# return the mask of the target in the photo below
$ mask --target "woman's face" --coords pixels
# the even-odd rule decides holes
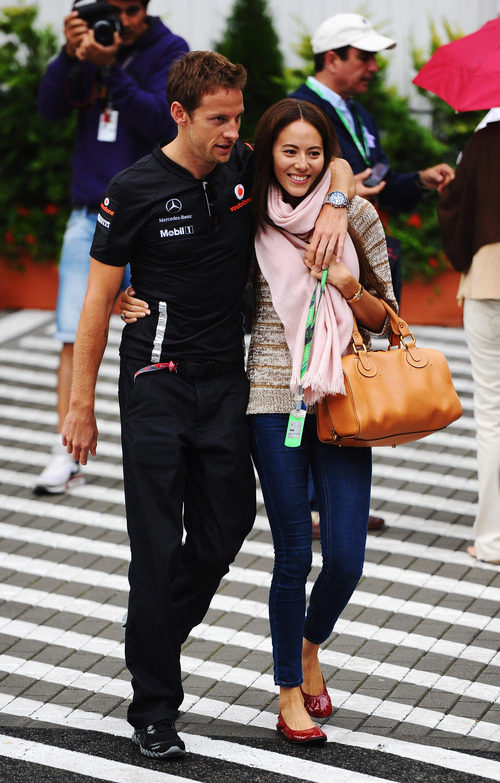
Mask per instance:
[[[324,157],[322,140],[318,131],[309,122],[302,120],[296,120],[284,128],[278,136],[273,146],[273,165],[275,177],[285,193],[295,199],[301,199],[312,189],[322,171],[324,164]]]

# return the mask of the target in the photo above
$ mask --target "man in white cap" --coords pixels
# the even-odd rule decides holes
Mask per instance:
[[[377,196],[381,207],[394,211],[410,211],[415,208],[423,192],[428,189],[440,189],[455,176],[453,170],[448,164],[442,163],[418,172],[400,173],[388,168],[380,183],[373,187],[367,187],[364,181],[368,178],[376,164],[390,165],[381,144],[376,121],[362,106],[352,100],[352,96],[366,93],[373,77],[379,69],[375,53],[396,47],[395,41],[378,33],[364,16],[352,13],[339,13],[324,21],[312,36],[315,70],[315,77],[309,77],[291,96],[312,102],[321,108],[332,121],[339,141],[342,155],[351,164],[357,184],[357,195],[373,200]],[[393,276],[394,291],[399,302],[401,285],[399,253],[392,238],[388,236],[388,250]]]
[[[454,171],[448,164],[442,163],[420,171],[399,173],[390,168],[388,160],[381,144],[376,120],[362,106],[352,100],[352,96],[366,93],[373,77],[379,69],[375,53],[396,47],[395,41],[378,33],[364,16],[353,13],[339,13],[324,21],[312,36],[315,76],[308,78],[291,96],[308,101],[320,107],[331,120],[337,135],[342,155],[350,164],[355,174],[357,195],[374,201],[390,211],[401,212],[414,210],[424,190],[440,189],[454,178]],[[400,301],[401,281],[400,243],[389,235],[387,242],[395,296]],[[378,164],[385,164],[386,170],[378,184],[369,187],[365,181],[370,175],[378,173]],[[382,529],[385,523],[381,517],[369,516],[368,529],[374,531]],[[313,535],[318,538],[319,529],[316,523]]]

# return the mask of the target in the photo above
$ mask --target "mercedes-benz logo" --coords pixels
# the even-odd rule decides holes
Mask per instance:
[[[175,212],[180,212],[182,209],[182,204],[180,200],[175,198],[172,198],[167,201],[165,206],[168,213]]]

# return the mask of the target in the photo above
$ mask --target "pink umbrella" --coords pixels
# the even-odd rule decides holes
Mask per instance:
[[[488,22],[475,32],[440,47],[414,78],[412,83],[434,93],[451,105],[457,111],[472,111],[500,106],[500,17]]]

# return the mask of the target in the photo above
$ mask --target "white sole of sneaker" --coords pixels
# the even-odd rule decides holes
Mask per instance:
[[[64,484],[56,485],[36,485],[33,490],[34,494],[39,495],[62,494],[85,483],[85,478],[82,474],[78,474],[68,479]]]

